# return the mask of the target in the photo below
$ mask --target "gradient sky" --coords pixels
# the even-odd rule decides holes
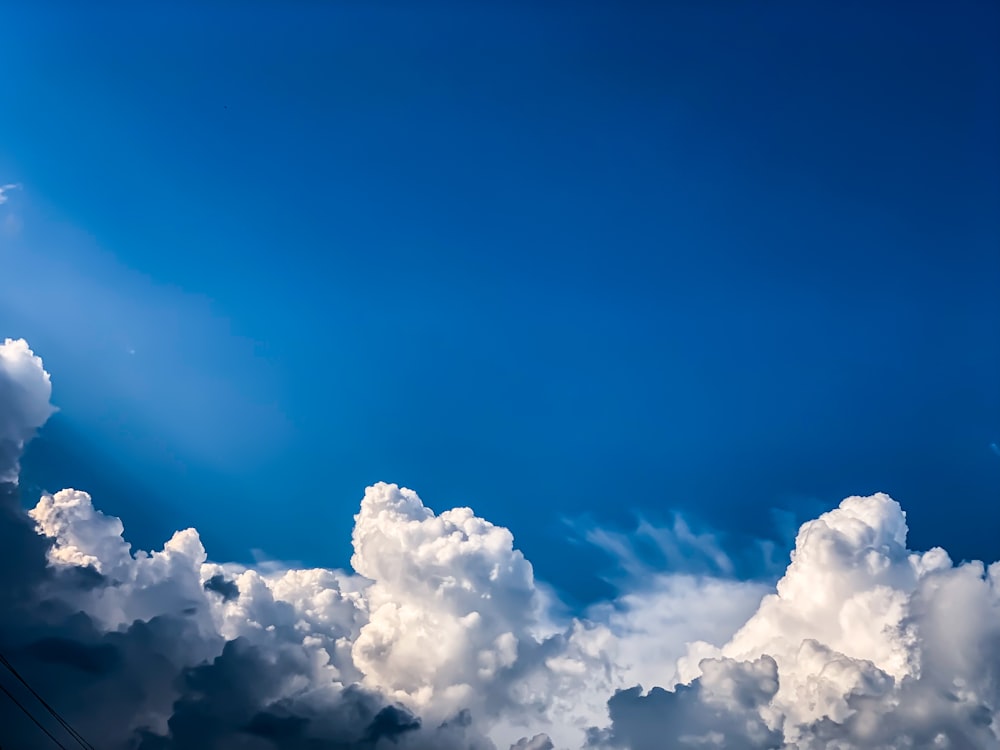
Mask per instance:
[[[908,509],[913,548],[941,544],[957,557],[997,559],[1000,501],[1000,332],[1000,5],[986,1],[946,3],[344,2],[121,4],[7,3],[0,30],[0,184],[14,184],[0,210],[0,335],[26,337],[53,374],[56,415],[27,453],[22,483],[33,490],[78,486],[123,520],[139,547],[158,546],[175,528],[196,525],[214,557],[247,561],[253,556],[345,566],[352,519],[365,485],[382,480],[412,486],[438,510],[462,503],[511,530],[539,575],[582,603],[598,596],[610,559],[576,540],[590,524],[627,530],[639,515],[663,523],[679,510],[698,528],[783,541],[787,528],[850,495],[886,490]]]

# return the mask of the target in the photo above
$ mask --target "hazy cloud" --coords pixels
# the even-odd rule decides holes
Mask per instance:
[[[20,184],[10,183],[0,185],[0,206],[8,201],[10,192],[21,188]]]

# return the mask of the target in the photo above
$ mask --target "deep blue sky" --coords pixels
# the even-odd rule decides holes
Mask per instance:
[[[914,545],[942,544],[958,557],[1000,558],[1000,460],[989,447],[1000,435],[1000,7],[995,2],[500,3],[328,2],[6,4],[0,26],[0,183],[21,183],[0,214],[13,215],[0,242],[0,335],[25,336],[46,360],[61,410],[26,458],[26,487],[92,489],[100,506],[123,517],[132,539],[148,548],[179,526],[196,525],[215,558],[249,559],[252,550],[312,564],[346,565],[351,518],[366,483],[384,479],[415,487],[437,510],[463,503],[511,529],[541,576],[581,599],[596,595],[607,561],[568,540],[566,516],[626,528],[637,511],[662,521],[675,509],[736,535],[776,534],[772,508],[804,518],[850,494],[889,491],[909,510]]]

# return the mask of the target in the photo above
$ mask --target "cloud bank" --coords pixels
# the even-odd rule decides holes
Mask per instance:
[[[0,607],[0,651],[94,746],[111,750],[337,749],[544,750],[683,748],[1000,748],[1000,564],[953,563],[940,548],[921,553],[907,550],[905,513],[889,496],[853,497],[799,529],[790,563],[776,585],[732,579],[722,553],[683,526],[668,549],[697,548],[712,561],[685,572],[642,572],[616,598],[572,619],[540,583],[509,532],[462,507],[434,513],[414,491],[381,482],[366,489],[354,522],[352,570],[259,568],[211,561],[195,529],[180,530],[156,552],[132,550],[119,519],[100,513],[87,493],[69,488],[44,497],[29,511],[22,510],[15,481],[22,446],[51,414],[49,376],[25,342],[8,340],[0,349],[0,475],[5,479],[0,497]],[[0,701],[0,744],[39,747],[45,737],[7,701]]]

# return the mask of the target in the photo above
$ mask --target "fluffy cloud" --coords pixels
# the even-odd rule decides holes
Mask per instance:
[[[907,550],[905,515],[897,503],[884,494],[844,499],[839,508],[801,526],[788,570],[745,625],[721,648],[694,642],[679,665],[679,676],[688,683],[672,692],[621,692],[611,700],[612,730],[592,737],[594,746],[642,748],[644,738],[658,736],[675,746],[771,747],[836,750],[848,748],[998,748],[1000,740],[1000,563],[987,568],[978,562],[954,566],[944,551],[936,548],[921,554]],[[747,666],[765,664],[772,674],[768,689],[720,694],[717,684],[738,684]],[[705,715],[722,731],[718,737],[705,733]]]
[[[37,527],[17,527],[39,542],[10,563],[13,569],[32,574],[33,590],[16,592],[22,605],[15,627],[0,627],[0,648],[91,742],[102,748],[339,748],[354,750],[381,748],[386,741],[411,748],[493,748],[462,709],[431,725],[383,692],[369,688],[351,660],[351,647],[367,618],[367,606],[359,589],[372,584],[338,571],[292,570],[273,574],[208,563],[196,531],[179,531],[159,552],[133,552],[123,539],[121,523],[95,510],[87,493],[65,490],[42,498],[29,515]],[[6,740],[32,747],[37,730],[7,704],[1,704],[0,717]]]
[[[0,566],[19,575],[0,577],[0,649],[95,745],[109,750],[270,749],[552,750],[678,747],[844,749],[999,748],[1000,666],[1000,565],[953,564],[943,550],[908,551],[904,513],[889,496],[853,497],[800,529],[789,565],[777,584],[736,580],[715,539],[678,525],[657,541],[675,569],[690,552],[698,563],[684,572],[658,573],[628,557],[629,540],[617,534],[591,534],[637,574],[622,595],[574,620],[536,583],[531,565],[515,547],[512,534],[461,507],[435,514],[413,491],[386,483],[367,488],[354,521],[352,570],[257,568],[210,561],[195,529],[179,530],[158,552],[132,550],[119,519],[102,514],[85,492],[69,489],[45,496],[25,514],[13,483],[22,446],[51,413],[49,377],[24,342],[9,341],[0,350],[0,422],[6,483],[0,485]],[[0,706],[1,742],[35,747],[38,731],[4,701]]]
[[[269,572],[209,562],[195,530],[177,532],[159,552],[133,552],[122,536],[122,523],[97,511],[86,493],[70,489],[44,496],[28,514],[49,544],[44,555],[50,571],[91,570],[100,584],[57,591],[62,604],[84,613],[96,629],[116,633],[153,620],[182,622],[186,644],[175,652],[176,669],[256,669],[277,659],[276,673],[261,676],[267,692],[252,691],[238,716],[245,722],[266,706],[282,705],[283,716],[317,716],[363,694],[368,705],[390,707],[415,725],[406,742],[415,743],[427,733],[491,747],[481,731],[512,743],[530,729],[548,728],[572,742],[603,712],[610,685],[605,645],[610,631],[599,625],[575,621],[556,634],[538,636],[543,602],[534,584],[531,566],[513,546],[512,534],[461,508],[434,515],[411,490],[380,483],[367,489],[354,531],[354,573],[322,569]],[[175,728],[189,719],[163,718],[159,723],[176,743]],[[191,712],[197,707],[181,691],[173,711]],[[597,685],[581,701],[586,683]]]
[[[43,425],[54,410],[50,405],[51,385],[48,373],[44,370],[42,360],[35,355],[23,339],[14,340],[8,338],[0,347],[0,482],[16,483],[19,469],[18,462],[25,443],[33,437],[37,429]]]
[[[414,491],[379,483],[366,491],[353,533],[354,549],[352,567],[374,583],[364,592],[370,616],[353,643],[352,655],[367,684],[440,720],[488,694],[499,674],[515,665],[522,640],[535,619],[538,605],[531,566],[514,547],[512,533],[475,516],[470,508],[458,508],[436,515],[424,506]]]

